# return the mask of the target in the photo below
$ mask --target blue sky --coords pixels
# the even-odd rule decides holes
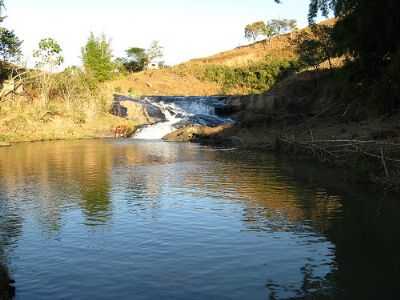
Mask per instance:
[[[267,20],[273,18],[287,18],[296,19],[301,27],[307,25],[307,13],[309,0],[285,0],[283,4],[278,5],[272,0],[155,0],[10,0],[6,0],[6,12],[7,18],[4,25],[9,28],[14,29],[19,37],[24,41],[24,51],[28,64],[31,64],[31,55],[39,40],[46,37],[53,37],[59,42],[64,50],[66,65],[80,65],[80,49],[85,42],[90,32],[98,34],[104,33],[110,39],[115,57],[123,54],[125,49],[134,46],[147,48],[152,40],[159,40],[165,48],[165,59],[168,64],[173,64],[185,61],[191,58],[206,56],[247,43],[243,36],[243,29],[246,24],[260,20]]]

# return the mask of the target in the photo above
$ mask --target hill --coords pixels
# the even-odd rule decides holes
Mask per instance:
[[[195,95],[241,94],[258,93],[262,92],[262,88],[249,87],[244,85],[242,78],[238,78],[241,84],[232,83],[228,88],[221,78],[221,73],[229,72],[230,69],[241,69],[247,71],[249,67],[253,73],[264,67],[271,62],[277,61],[281,62],[294,61],[297,57],[293,44],[293,40],[297,34],[309,29],[308,27],[292,33],[285,34],[275,37],[268,42],[264,40],[223,52],[207,57],[193,59],[187,62],[171,67],[159,70],[149,70],[120,77],[110,83],[112,87],[119,92],[137,95],[185,95],[183,96]],[[333,25],[335,21],[333,18],[319,23],[325,25]]]

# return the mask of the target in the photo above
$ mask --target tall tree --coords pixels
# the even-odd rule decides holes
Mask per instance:
[[[333,36],[334,40],[337,45],[338,55],[349,53],[371,72],[374,73],[383,65],[387,63],[400,48],[400,43],[398,38],[396,38],[400,29],[400,15],[397,13],[400,9],[400,1],[396,0],[310,0],[309,11],[309,22],[313,25],[319,13],[327,17],[332,11],[338,19],[333,31]],[[283,0],[274,0],[275,2],[279,3]]]
[[[39,41],[38,49],[34,51],[33,56],[36,60],[35,67],[45,69],[52,71],[56,67],[60,66],[64,61],[62,53],[63,52],[61,47],[57,41],[51,38],[46,38]]]
[[[22,42],[16,35],[14,31],[6,29],[7,28],[0,27],[0,56],[4,63],[5,62],[13,62],[18,61],[22,54],[21,48]]]
[[[297,27],[297,21],[293,19],[273,19],[268,22],[268,26],[272,28],[273,31],[277,34],[283,34],[296,29]]]
[[[92,33],[91,33],[88,40],[86,44],[82,49],[82,58],[84,67],[86,72],[92,75],[96,80],[100,81],[105,81],[111,79],[115,68],[112,58],[112,51],[109,43],[104,35],[97,37]]]
[[[40,102],[43,107],[47,107],[48,104],[51,98],[51,91],[54,85],[54,80],[53,76],[49,73],[54,71],[56,67],[60,66],[63,63],[64,59],[62,55],[62,49],[58,42],[51,38],[46,38],[39,41],[38,49],[34,51],[33,56],[36,60],[35,67],[49,72],[38,72],[40,76],[38,81],[40,94],[39,96]]]
[[[260,36],[264,36],[268,33],[267,26],[264,21],[259,21],[246,25],[245,30],[245,37],[246,39],[256,41]]]

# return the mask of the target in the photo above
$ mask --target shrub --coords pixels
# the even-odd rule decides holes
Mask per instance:
[[[214,82],[220,85],[224,92],[237,88],[244,89],[252,93],[260,93],[270,89],[279,79],[286,76],[290,73],[298,70],[299,66],[296,61],[282,60],[274,60],[268,57],[266,59],[260,62],[254,63],[241,67],[233,67],[222,65],[195,65],[191,66],[191,73],[200,80]],[[178,68],[178,73],[183,72],[182,67]]]

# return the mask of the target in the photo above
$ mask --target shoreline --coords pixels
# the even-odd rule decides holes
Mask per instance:
[[[371,185],[379,191],[400,193],[400,183],[397,176],[387,176],[380,170],[372,168],[367,170],[363,170],[356,168],[351,160],[347,160],[340,163],[330,160],[325,159],[323,156],[319,156],[313,149],[301,146],[307,141],[296,140],[296,143],[281,139],[280,136],[273,133],[263,137],[269,140],[259,144],[252,143],[252,137],[248,141],[242,134],[240,139],[235,135],[230,136],[225,133],[222,135],[196,138],[195,140],[185,141],[177,141],[180,142],[195,143],[215,147],[221,146],[226,147],[234,147],[238,150],[247,150],[253,152],[267,152],[281,156],[285,156],[286,160],[304,160],[310,163],[317,164],[327,168],[333,168],[344,173],[344,177],[339,179],[348,183],[354,182],[358,184]],[[93,140],[123,140],[128,138],[118,137],[116,138],[111,135],[99,135],[97,136],[70,138],[42,139],[25,141],[5,142],[0,142],[0,148],[8,148],[15,145],[50,142],[73,142]],[[168,143],[168,141],[159,140],[162,142]]]
[[[299,159],[323,165],[328,168],[334,168],[343,171],[350,182],[374,185],[381,191],[400,193],[400,161],[397,157],[398,154],[396,150],[400,145],[388,139],[366,139],[362,137],[356,138],[351,138],[344,136],[331,136],[332,131],[343,131],[343,127],[350,131],[357,132],[355,124],[336,123],[336,124],[321,122],[313,128],[314,132],[304,133],[303,124],[294,125],[287,127],[281,127],[277,124],[269,126],[248,127],[239,125],[219,134],[212,136],[197,137],[193,142],[214,146],[232,146],[251,151],[266,151],[280,155],[284,155],[290,159],[298,160]],[[380,127],[373,127],[379,131]],[[374,133],[366,131],[370,134]]]

